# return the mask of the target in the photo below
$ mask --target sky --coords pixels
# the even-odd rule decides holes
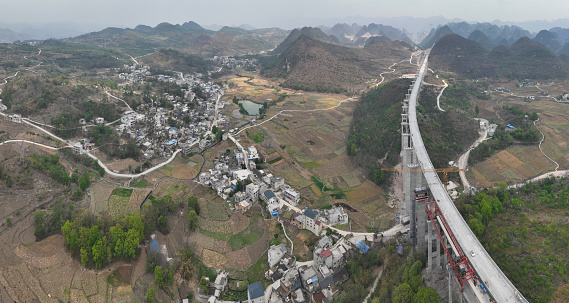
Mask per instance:
[[[2,10],[2,23],[26,23],[37,24],[57,22],[81,23],[104,27],[110,26],[133,27],[139,24],[154,26],[162,22],[168,22],[174,24],[194,21],[203,25],[219,24],[237,26],[245,23],[257,27],[279,27],[288,29],[305,25],[332,25],[338,21],[349,22],[377,17],[390,17],[407,16],[420,17],[441,16],[451,19],[458,18],[468,21],[492,21],[498,19],[503,21],[550,20],[568,17],[569,4],[567,0],[397,0],[235,0],[81,0],[0,0],[0,6]]]

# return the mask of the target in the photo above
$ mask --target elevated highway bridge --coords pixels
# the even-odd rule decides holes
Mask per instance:
[[[404,163],[409,168],[419,168],[423,170],[414,177],[421,178],[420,182],[415,180],[411,183],[413,176],[409,176],[407,185],[404,189],[404,193],[410,202],[406,207],[407,213],[412,215],[416,222],[412,228],[425,230],[429,229],[429,241],[431,237],[431,227],[432,221],[439,222],[438,227],[442,232],[436,231],[443,242],[448,242],[454,258],[458,258],[461,253],[466,257],[466,263],[462,263],[463,273],[470,267],[474,270],[470,280],[465,279],[463,283],[464,289],[464,296],[468,302],[487,302],[492,299],[500,303],[522,303],[527,301],[505,275],[490,256],[469,227],[457,209],[436,172],[426,150],[418,124],[416,106],[424,75],[427,71],[428,61],[428,51],[424,57],[417,76],[403,104],[404,109],[402,117],[402,151]],[[412,189],[419,183],[430,191],[429,198],[432,202],[419,204],[413,197]],[[424,249],[424,241],[426,233],[417,232],[417,237],[414,241],[417,247]],[[488,293],[481,290],[480,283],[483,284]],[[430,209],[429,214],[425,215],[426,209]],[[436,206],[438,213],[433,210]],[[432,225],[437,229],[437,224]]]

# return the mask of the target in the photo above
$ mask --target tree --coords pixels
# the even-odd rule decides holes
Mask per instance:
[[[96,268],[100,268],[105,265],[106,265],[107,261],[107,259],[106,252],[107,252],[105,244],[103,243],[103,239],[99,239],[93,247],[92,246],[92,251],[94,264]]]
[[[134,229],[129,229],[126,235],[126,237],[124,243],[124,256],[128,258],[135,258],[137,249],[140,242],[141,238],[139,238],[139,233]]]
[[[88,252],[87,249],[83,248],[80,249],[80,254],[82,265],[86,268],[89,263],[89,261],[90,257]]]
[[[409,270],[409,277],[411,277],[416,276],[421,274],[422,267],[422,263],[420,260],[416,260],[411,266]]]
[[[479,113],[479,109],[477,105],[475,107],[475,112],[477,116]]]
[[[125,234],[120,224],[116,224],[118,225],[113,226],[109,229],[110,239],[110,244],[109,244],[111,248],[113,256],[122,257],[127,257],[127,253],[124,246],[125,240]]]
[[[8,228],[9,227],[13,226],[12,225],[12,220],[9,216],[6,220]]]
[[[352,143],[350,147],[350,155],[355,155],[357,151],[357,147],[355,143]]]
[[[437,292],[433,288],[429,287],[420,287],[417,293],[415,294],[414,299],[414,303],[426,303],[439,302],[441,301],[440,297]]]
[[[47,231],[45,225],[46,219],[46,215],[47,215],[45,211],[36,210],[34,214],[34,234],[38,239],[38,240],[42,239],[47,235]]]
[[[156,266],[154,270],[155,279],[155,283],[160,287],[165,286],[165,283],[164,278],[166,277],[166,273],[162,268],[161,266]]]
[[[11,188],[13,184],[12,177],[9,175],[7,175],[6,178],[5,183],[6,181],[6,186],[10,188]]]
[[[379,169],[378,169],[374,171],[373,179],[374,183],[378,185],[382,185],[386,179],[386,174],[383,170]]]
[[[146,302],[152,303],[150,302],[156,302],[155,295],[155,289],[153,285],[152,285],[146,293]]]
[[[189,115],[184,116],[184,120],[183,118],[185,124],[189,124],[191,123],[191,119]]]
[[[82,191],[84,191],[88,188],[90,184],[90,181],[89,174],[86,172],[80,177],[79,186]]]
[[[193,196],[190,196],[188,199],[188,206],[189,210],[194,210],[198,216],[200,213],[200,205],[199,205],[197,197]]]
[[[396,303],[412,303],[413,301],[414,294],[412,289],[410,285],[406,283],[403,283],[396,287],[393,293],[393,302]]]
[[[473,219],[469,219],[467,222],[470,228],[477,237],[479,237],[483,235],[485,228],[484,224],[478,219],[476,218],[471,218]]]
[[[187,218],[190,228],[190,230],[195,230],[196,226],[197,228],[198,217],[195,211],[194,210],[190,210],[188,214]]]

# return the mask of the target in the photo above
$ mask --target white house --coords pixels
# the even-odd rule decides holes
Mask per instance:
[[[265,190],[260,198],[267,203],[267,210],[270,212],[273,217],[277,216],[280,209],[280,204],[276,196],[273,191],[269,190]]]
[[[320,216],[319,216],[321,220],[333,226],[336,225],[340,225],[348,223],[348,214],[344,212],[342,206],[337,206],[339,207],[333,207],[329,210],[321,210]]]
[[[259,198],[259,189],[260,189],[259,185],[253,183],[246,185],[246,193],[251,200],[252,201],[254,202],[258,200]]]
[[[248,153],[249,159],[258,159],[259,157],[258,152],[255,146],[252,146],[248,147]]]
[[[83,152],[83,145],[79,142],[78,142],[73,145],[73,152],[77,154],[82,154]]]
[[[247,170],[243,169],[241,170],[237,170],[232,172],[233,178],[240,181],[244,181],[244,180],[248,179],[251,174],[252,173]]]
[[[284,196],[285,200],[296,205],[297,204],[299,203],[300,199],[300,193],[296,191],[291,188],[284,190]]]
[[[268,262],[270,267],[272,267],[278,263],[283,257],[287,251],[287,250],[284,244],[279,244],[281,245],[273,245],[269,248],[268,253]]]
[[[320,236],[322,229],[322,225],[320,221],[318,221],[318,211],[314,210],[310,208],[306,208],[304,212],[304,221],[302,227],[303,229],[307,229],[315,234],[315,235]]]
[[[9,117],[12,122],[20,123],[22,122],[22,118],[21,115],[17,114],[12,114],[14,115],[10,115]]]

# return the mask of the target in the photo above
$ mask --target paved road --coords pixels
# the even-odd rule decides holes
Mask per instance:
[[[485,122],[486,126],[484,130],[480,131],[480,136],[471,146],[466,153],[461,156],[458,161],[458,168],[463,170],[467,166],[469,158],[470,151],[476,147],[487,138],[488,130],[488,120],[479,118],[481,119],[475,119],[481,122]],[[465,171],[460,171],[459,174],[465,192],[469,192],[471,187],[465,175]]]
[[[128,103],[124,100],[111,94],[107,89],[105,92],[109,97],[110,97],[123,102],[127,107],[130,110],[128,111],[132,111],[132,109]]]
[[[65,148],[70,148],[70,146],[61,147],[61,148],[54,147],[39,143],[27,140],[17,139],[13,139],[15,140],[8,140],[1,142],[0,141],[0,145],[2,145],[8,143],[22,143],[22,142],[39,146],[52,150],[57,150]]]
[[[485,285],[495,298],[497,302],[527,302],[527,301],[504,274],[483,247],[460,214],[449,195],[445,190],[443,185],[437,174],[433,172],[434,168],[431,162],[422,139],[417,120],[416,105],[423,77],[427,68],[428,56],[423,61],[418,77],[412,90],[409,108],[409,113],[410,129],[414,147],[421,168],[425,170],[424,175],[432,194],[436,201],[459,244],[465,253],[467,253],[471,263],[476,270],[479,277],[483,280]]]
[[[444,111],[440,106],[440,98],[442,95],[444,91],[448,86],[448,85],[445,80],[442,80],[444,84],[444,86],[441,90],[437,97],[437,106],[440,111],[444,112]]]
[[[559,169],[560,165],[546,154],[543,151],[541,147],[542,144],[545,138],[544,133],[537,127],[536,122],[540,121],[539,120],[539,119],[533,122],[533,123],[535,127],[539,130],[542,135],[542,139],[540,141],[539,146],[538,144],[539,149],[543,155],[556,165],[555,171],[557,171]]]
[[[341,235],[344,236],[351,234],[355,236],[365,236],[367,240],[373,241],[374,233],[353,232],[341,230],[327,224],[323,224],[323,230],[329,228],[337,232]],[[406,225],[398,224],[387,230],[382,232],[384,238],[391,238],[397,235],[398,232],[403,232],[408,231],[410,226]],[[284,200],[279,198],[281,209],[283,205],[287,206],[290,209],[294,210],[295,212],[302,213],[301,209],[289,203]]]

